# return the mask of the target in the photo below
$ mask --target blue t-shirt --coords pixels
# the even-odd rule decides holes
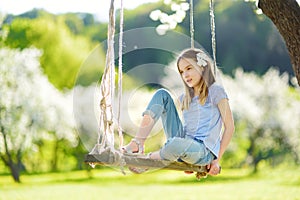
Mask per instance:
[[[208,89],[208,96],[204,105],[199,104],[199,97],[197,96],[194,97],[191,102],[188,110],[183,110],[183,127],[185,135],[193,138],[199,140],[203,141],[204,145],[217,157],[220,149],[220,143],[222,131],[222,120],[220,112],[217,105],[221,99],[229,99],[223,87],[214,83]]]

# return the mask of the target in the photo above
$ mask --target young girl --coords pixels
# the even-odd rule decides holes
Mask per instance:
[[[213,175],[220,173],[220,167],[219,162],[232,137],[234,130],[234,123],[226,92],[222,86],[217,85],[213,71],[213,61],[207,53],[200,49],[189,49],[182,52],[177,61],[177,67],[183,81],[185,89],[185,93],[179,98],[181,105],[183,117],[183,124],[180,119],[173,101],[168,91],[164,89],[160,89],[155,93],[143,115],[142,121],[139,129],[135,137],[127,146],[123,147],[124,153],[143,153],[145,140],[150,133],[156,121],[161,117],[167,141],[159,151],[148,154],[149,158],[154,159],[163,159],[171,161],[181,161],[196,165],[207,166],[208,174]]]

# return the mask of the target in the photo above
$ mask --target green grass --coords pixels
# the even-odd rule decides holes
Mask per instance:
[[[206,178],[199,181],[192,175],[187,175],[181,172],[173,171],[153,171],[140,175],[132,174],[128,172],[124,177],[119,171],[109,168],[99,170],[96,169],[91,171],[92,178],[84,171],[35,175],[25,175],[21,176],[22,184],[15,184],[10,176],[0,176],[0,200],[53,200],[67,199],[76,200],[110,199],[117,200],[137,199],[140,200],[169,200],[181,200],[204,199],[209,200],[213,199],[222,200],[232,200],[236,199],[241,200],[300,200],[300,167],[291,167],[293,168],[261,169],[259,174],[253,175],[246,169],[224,169],[221,175]]]

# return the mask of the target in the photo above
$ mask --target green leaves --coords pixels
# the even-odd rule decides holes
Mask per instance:
[[[48,75],[50,82],[60,89],[73,87],[77,73],[81,64],[88,55],[91,48],[91,44],[90,41],[82,36],[77,36],[71,33],[64,21],[59,19],[55,20],[45,17],[43,18],[30,19],[22,18],[17,18],[9,25],[9,33],[5,44],[12,48],[18,48],[22,49],[34,46],[42,51],[43,53],[40,60],[45,73]]]

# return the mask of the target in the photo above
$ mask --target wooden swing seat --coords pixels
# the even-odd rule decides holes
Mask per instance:
[[[151,169],[164,169],[182,171],[192,171],[197,173],[196,176],[200,178],[206,177],[207,175],[207,171],[206,166],[202,166],[194,165],[183,162],[174,162],[163,160],[157,160],[146,158],[142,156],[138,155],[132,155],[122,154],[118,152],[117,151],[113,152],[110,150],[106,150],[98,154],[87,154],[85,157],[85,163],[90,165],[93,166],[97,165],[106,166],[122,166],[122,161],[124,166],[129,167],[135,167]]]

